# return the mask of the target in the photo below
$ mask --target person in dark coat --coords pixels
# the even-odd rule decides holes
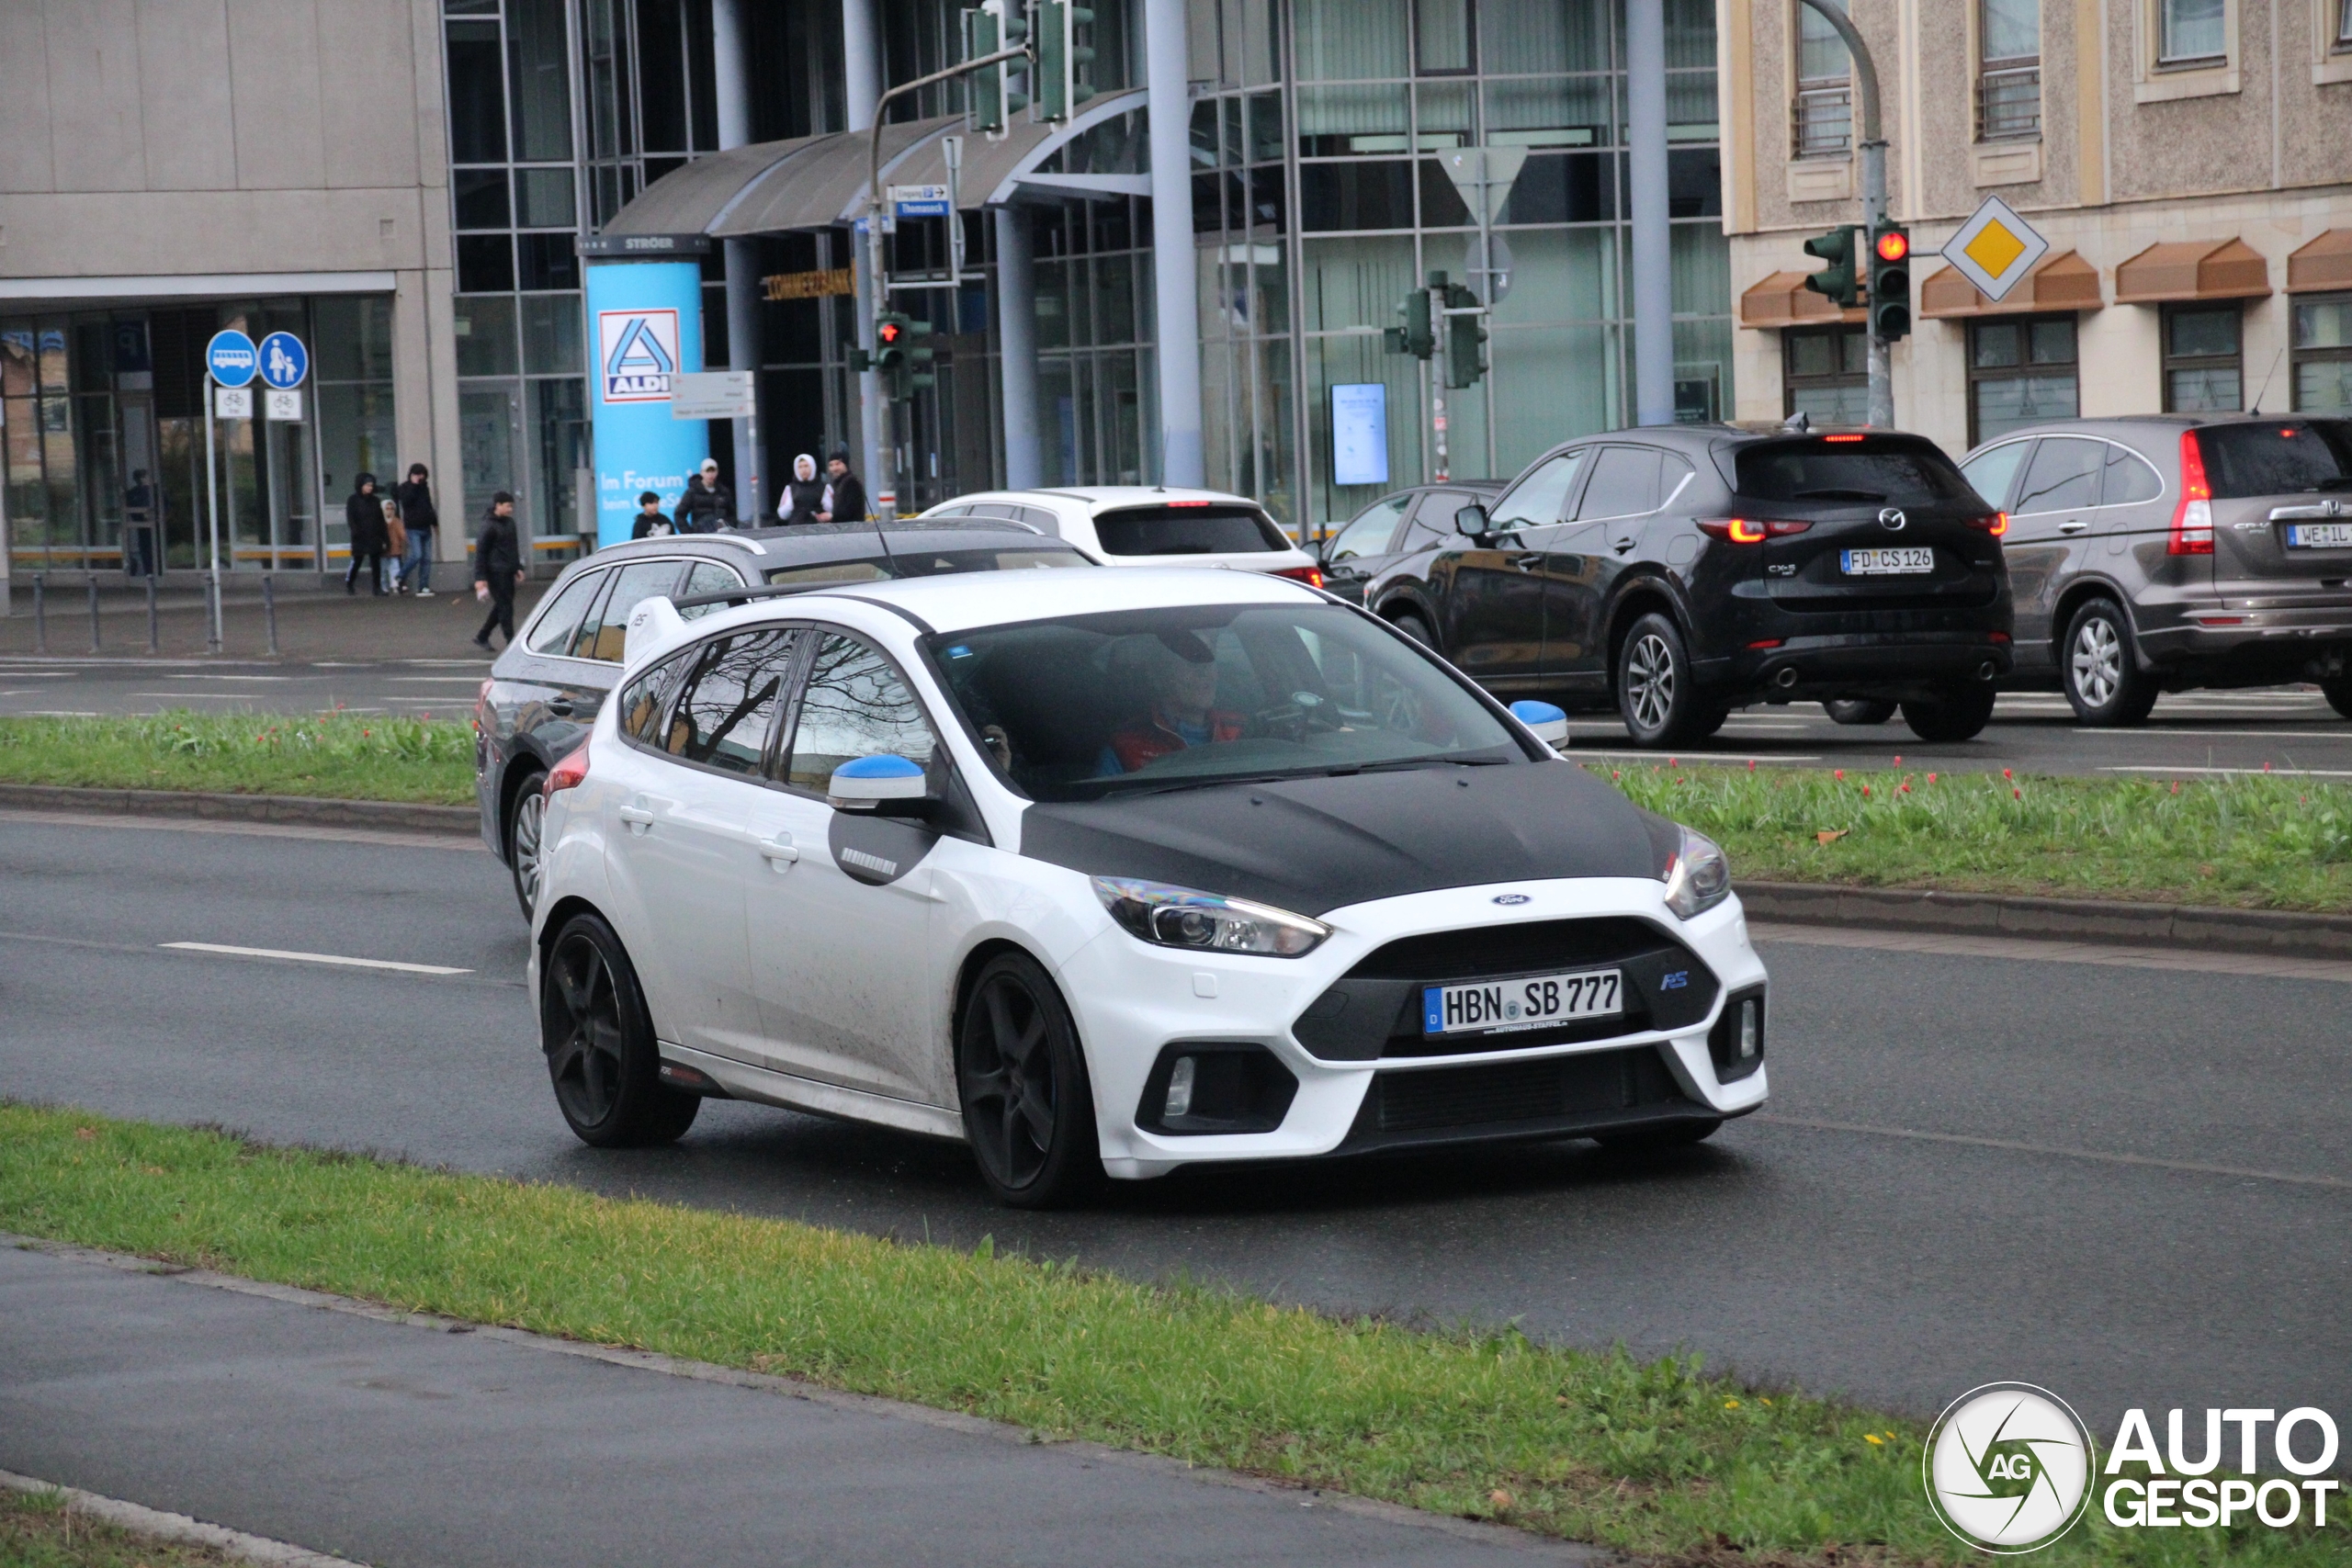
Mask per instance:
[[[479,648],[490,649],[489,636],[494,626],[502,631],[509,647],[514,637],[514,604],[515,591],[525,577],[511,492],[497,491],[484,518],[474,549],[474,585],[477,600],[491,604],[489,615],[473,641]]]
[[[395,489],[394,498],[407,533],[407,547],[403,562],[402,581],[411,585],[418,598],[431,597],[431,573],[437,526],[437,514],[429,486],[429,473],[424,464],[412,464],[405,480]]]
[[[731,489],[721,481],[717,460],[706,458],[696,475],[690,477],[674,514],[680,534],[715,533],[730,525],[733,519],[733,499]]]
[[[862,483],[850,468],[850,455],[846,447],[836,447],[828,461],[827,477],[817,522],[862,522],[867,517],[867,501]]]
[[[661,510],[661,498],[658,492],[650,490],[641,492],[639,498],[640,512],[634,520],[631,536],[632,540],[670,536],[673,531],[672,519]]]
[[[384,596],[383,560],[390,540],[383,512],[383,499],[377,494],[377,480],[370,472],[358,474],[355,490],[346,502],[346,520],[351,558],[345,578],[346,594],[356,594],[356,581],[363,561],[369,566],[374,596]]]
[[[803,454],[794,457],[793,476],[779,499],[777,513],[780,523],[786,526],[816,524],[822,506],[823,485],[819,477],[818,466],[812,456]]]

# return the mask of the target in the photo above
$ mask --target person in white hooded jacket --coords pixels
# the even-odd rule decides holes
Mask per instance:
[[[821,507],[824,486],[819,476],[818,466],[812,456],[804,453],[794,457],[792,478],[779,498],[776,513],[781,525],[796,525],[815,524]]]

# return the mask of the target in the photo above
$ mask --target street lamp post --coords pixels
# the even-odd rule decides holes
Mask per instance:
[[[1852,21],[1834,0],[1802,0],[1836,29],[1852,57],[1860,94],[1863,223],[1866,235],[1875,236],[1887,218],[1885,163],[1886,141],[1883,138],[1879,79],[1871,52]],[[1873,330],[1868,333],[1869,423],[1872,427],[1892,428],[1894,418],[1889,342]]]

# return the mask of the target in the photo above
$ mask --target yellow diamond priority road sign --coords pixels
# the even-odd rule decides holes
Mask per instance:
[[[1988,197],[1942,249],[1940,254],[1992,301],[2000,301],[2050,250],[2049,242],[1997,197]]]

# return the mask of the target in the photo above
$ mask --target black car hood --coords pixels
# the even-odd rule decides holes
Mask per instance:
[[[1610,785],[1572,764],[1530,764],[1454,767],[1193,788],[1078,803],[1032,805],[1023,815],[1021,853],[1088,874],[1152,880],[1257,900],[1310,915],[1369,900],[1448,887],[1542,878],[1657,876],[1657,865],[1646,817]]]

